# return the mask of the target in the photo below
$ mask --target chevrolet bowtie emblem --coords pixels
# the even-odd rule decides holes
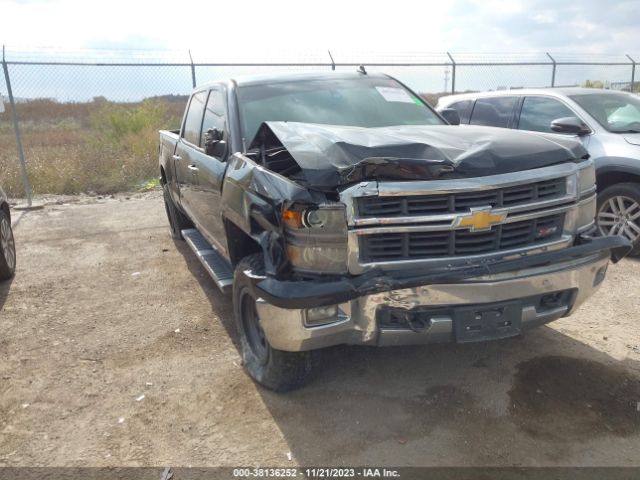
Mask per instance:
[[[478,231],[490,230],[493,225],[503,222],[506,217],[505,213],[496,214],[492,212],[488,206],[487,208],[473,209],[470,214],[462,215],[458,217],[454,226],[457,227],[468,227],[471,232]]]

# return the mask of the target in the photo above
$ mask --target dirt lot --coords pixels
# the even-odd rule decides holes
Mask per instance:
[[[257,388],[243,373],[235,343],[231,304],[216,289],[187,247],[169,236],[159,192],[129,198],[89,199],[69,204],[51,204],[41,211],[13,212],[20,267],[14,281],[0,287],[0,466],[37,465],[152,465],[156,466],[385,464],[392,465],[640,465],[640,263],[629,259],[611,268],[605,286],[578,314],[515,339],[483,344],[381,349],[349,347],[326,350],[315,383],[299,391],[281,396]]]

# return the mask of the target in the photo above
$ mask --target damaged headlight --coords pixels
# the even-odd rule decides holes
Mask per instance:
[[[344,204],[324,204],[317,206],[301,206],[295,205],[283,211],[282,219],[285,226],[288,258],[293,267],[299,271],[311,273],[347,273],[347,238],[345,208]]]

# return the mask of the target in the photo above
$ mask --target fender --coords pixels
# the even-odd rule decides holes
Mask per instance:
[[[286,254],[281,216],[283,209],[293,202],[311,203],[321,201],[322,193],[314,193],[275,173],[264,168],[239,152],[230,157],[222,191],[223,219],[239,229],[261,246],[265,259],[265,269],[269,274],[276,275],[286,270],[288,263]]]

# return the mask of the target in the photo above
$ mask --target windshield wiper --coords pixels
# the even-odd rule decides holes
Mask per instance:
[[[629,129],[625,130],[611,130],[612,133],[640,133],[640,130],[636,129]]]

